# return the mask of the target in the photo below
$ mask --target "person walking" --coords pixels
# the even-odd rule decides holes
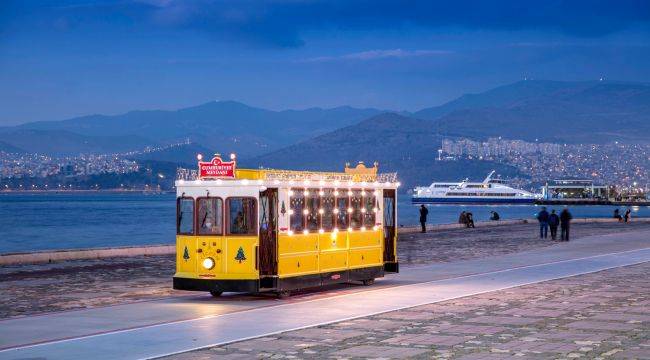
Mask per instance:
[[[624,216],[624,222],[626,223],[630,221],[631,219],[631,210],[628,208],[625,213]]]
[[[428,212],[428,209],[424,206],[426,205],[421,205],[420,212],[420,216],[421,232],[424,233],[426,232],[426,224]]]
[[[495,211],[491,211],[491,215],[490,220],[492,221],[496,221],[500,220],[500,218],[499,214]]]
[[[569,236],[570,222],[572,218],[572,216],[567,207],[565,206],[563,210],[560,215],[561,239],[564,241],[569,241]]]
[[[560,219],[556,212],[554,208],[549,216],[549,217],[548,221],[550,229],[551,235],[552,240],[556,240],[557,234],[557,230],[560,223]]]
[[[547,238],[548,232],[548,227],[549,213],[547,212],[546,207],[542,207],[540,212],[538,213],[537,217],[540,227],[540,238],[545,239],[543,238]]]

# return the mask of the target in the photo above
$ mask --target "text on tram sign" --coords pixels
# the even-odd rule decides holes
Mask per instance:
[[[236,160],[225,162],[219,157],[214,157],[211,161],[207,162],[199,162],[199,178],[235,178],[235,172]]]

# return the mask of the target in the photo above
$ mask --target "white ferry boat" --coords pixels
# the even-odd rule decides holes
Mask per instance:
[[[415,187],[411,203],[419,204],[424,203],[463,203],[486,204],[533,204],[539,197],[539,195],[523,190],[513,188],[507,185],[504,180],[491,178],[496,171],[492,171],[483,182],[470,182],[466,179],[459,183],[445,182],[435,182],[427,187]]]

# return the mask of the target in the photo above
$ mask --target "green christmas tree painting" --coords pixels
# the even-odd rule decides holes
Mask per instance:
[[[239,262],[240,263],[246,259],[243,248],[240,245],[240,249],[239,247],[237,254],[235,258],[235,260],[238,260]]]
[[[186,261],[188,261],[190,259],[189,252],[187,246],[184,247],[183,259]]]

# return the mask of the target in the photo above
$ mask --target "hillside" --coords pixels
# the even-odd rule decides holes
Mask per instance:
[[[436,132],[443,135],[477,138],[495,136],[532,141],[536,140],[563,143],[601,143],[614,141],[647,142],[650,138],[650,85],[644,84],[605,82],[565,82],[543,81],[523,81],[501,87],[479,94],[465,96],[439,107],[425,109],[415,113],[415,117],[434,120]]]
[[[10,134],[0,138],[9,144],[30,151],[43,150],[40,138],[45,134],[51,134],[50,148],[58,148],[58,152],[106,151],[104,146],[93,149],[92,144],[80,143],[76,147],[72,141],[67,140],[60,142],[56,132],[65,132],[83,137],[111,136],[117,138],[136,135],[145,141],[143,146],[176,142],[187,138],[207,148],[218,148],[225,152],[236,152],[242,155],[256,155],[275,149],[345,126],[352,124],[379,113],[377,109],[358,109],[350,107],[342,107],[330,109],[314,108],[303,110],[272,111],[253,107],[233,101],[216,101],[197,106],[171,111],[134,111],[117,116],[93,115],[58,121],[41,121],[0,129],[0,134]],[[117,142],[115,148],[123,148]],[[25,130],[38,131],[30,133]]]
[[[268,154],[243,161],[242,166],[318,170],[341,170],[346,162],[354,164],[361,160],[371,165],[374,161],[380,162],[380,172],[390,172],[397,171],[404,186],[403,191],[418,185],[422,185],[433,180],[456,180],[467,177],[481,179],[494,168],[503,176],[521,176],[515,168],[485,161],[434,162],[442,138],[434,132],[431,121],[411,118],[391,113],[385,113],[363,121],[357,124],[340,129]]]

